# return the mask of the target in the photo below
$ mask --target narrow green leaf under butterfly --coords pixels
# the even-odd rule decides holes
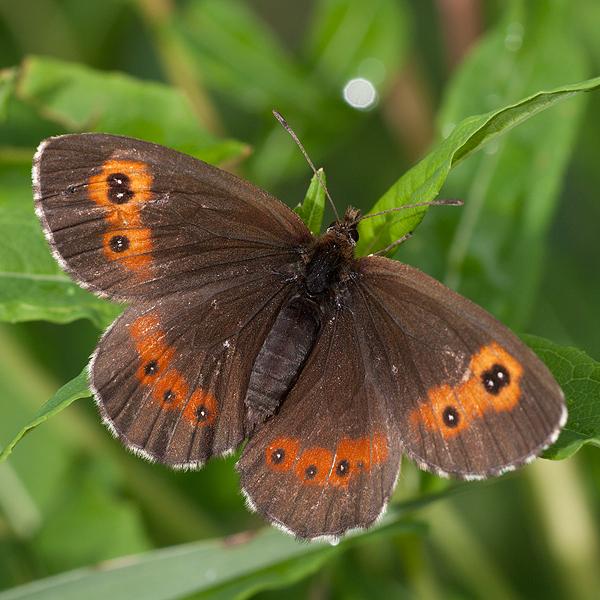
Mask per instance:
[[[153,551],[43,579],[0,593],[0,600],[103,600],[109,597],[114,600],[166,600],[186,597],[200,593],[212,598],[246,598],[250,592],[288,585],[315,571],[343,549],[366,542],[380,535],[412,533],[423,528],[406,517],[432,503],[464,491],[466,485],[458,484],[449,489],[425,496],[417,500],[394,504],[378,529],[355,538],[350,537],[335,547],[326,542],[299,544],[288,536],[272,529],[244,533],[227,538],[202,541]]]
[[[45,403],[31,422],[22,429],[0,454],[0,463],[7,459],[15,446],[23,437],[27,433],[42,423],[67,407],[73,402],[78,399],[91,396],[87,376],[87,366],[80,374],[80,375],[66,384],[51,398]]]

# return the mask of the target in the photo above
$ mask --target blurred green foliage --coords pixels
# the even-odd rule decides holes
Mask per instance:
[[[0,4],[0,320],[0,448],[9,443],[58,389],[82,371],[101,331],[120,310],[73,285],[51,258],[32,208],[30,173],[32,152],[44,137],[70,131],[100,130],[153,140],[233,170],[295,207],[304,197],[311,176],[305,160],[270,111],[276,108],[288,119],[317,166],[325,166],[329,191],[342,212],[349,203],[368,211],[380,197],[389,207],[435,196],[463,199],[464,208],[433,207],[397,257],[430,273],[488,309],[516,331],[543,337],[526,340],[552,368],[571,402],[568,430],[552,451],[555,458],[568,456],[588,440],[597,445],[600,427],[600,309],[600,174],[600,92],[565,99],[497,138],[535,107],[533,101],[512,111],[503,109],[543,90],[561,89],[600,74],[600,7],[596,0],[486,1],[458,4],[417,0],[253,0],[25,0]],[[37,415],[46,422],[21,441],[0,468],[0,590],[0,599],[17,598],[291,598],[600,598],[600,456],[590,443],[568,461],[540,461],[491,483],[451,486],[406,462],[390,511],[381,527],[338,544],[301,544],[271,529],[223,540],[217,538],[263,527],[245,508],[238,491],[233,458],[211,462],[199,473],[173,472],[130,455],[103,428],[89,398],[45,420],[57,408],[84,394],[74,381]],[[354,76],[375,82],[379,103],[371,110],[356,110],[343,101],[342,88]],[[410,225],[386,222],[382,231],[373,219],[369,233],[384,244]],[[94,566],[98,562],[130,555],[125,561]],[[462,126],[471,136],[458,143]]]

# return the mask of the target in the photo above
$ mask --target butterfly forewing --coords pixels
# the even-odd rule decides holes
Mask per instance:
[[[200,288],[224,277],[240,277],[249,270],[260,271],[279,268],[298,260],[298,246],[310,241],[312,236],[299,217],[273,197],[250,183],[184,154],[149,142],[103,134],[79,134],[52,138],[41,145],[34,160],[34,187],[36,210],[55,254],[65,269],[83,285],[101,294],[120,299],[159,297],[168,292]]]

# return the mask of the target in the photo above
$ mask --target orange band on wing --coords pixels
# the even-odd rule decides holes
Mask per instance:
[[[299,449],[299,440],[283,437],[279,437],[272,442],[266,449],[266,459],[269,466],[279,471],[289,471],[295,463]]]
[[[298,460],[294,466],[294,471],[299,480],[305,483],[323,486],[328,479],[333,461],[333,453],[325,448],[317,447],[313,447],[303,451]]]
[[[428,399],[413,410],[409,417],[411,428],[417,429],[420,425],[431,431],[440,431],[444,437],[451,438],[468,429],[472,421],[483,418],[486,412],[512,410],[517,404],[521,396],[519,384],[523,373],[521,365],[507,352],[494,342],[487,346],[482,347],[479,352],[472,357],[469,365],[468,378],[454,387],[444,384],[428,391]]]
[[[90,177],[88,184],[88,193],[92,201],[105,208],[104,215],[109,225],[107,232],[103,235],[103,248],[108,260],[119,260],[120,264],[137,275],[142,280],[150,276],[148,271],[152,260],[151,254],[152,247],[150,230],[143,226],[140,212],[142,205],[152,199],[151,186],[154,180],[145,163],[122,159],[112,159],[105,162],[101,174]]]
[[[298,440],[282,437],[276,439],[266,448],[265,457],[268,465],[274,469],[286,472],[293,468],[294,473],[303,484],[346,486],[355,474],[362,472],[370,472],[373,465],[379,465],[387,459],[389,452],[389,445],[387,437],[379,432],[372,437],[363,437],[352,440],[346,436],[337,446],[335,452],[316,446],[310,447],[299,453],[300,444]]]
[[[141,363],[136,375],[141,385],[151,389],[151,398],[165,409],[183,411],[183,417],[193,425],[198,424],[203,426],[215,423],[218,412],[217,400],[210,391],[197,387],[191,394],[187,381],[180,371],[170,366],[177,355],[175,349],[168,345],[157,315],[150,313],[139,318],[129,325],[129,330]]]
[[[352,477],[359,472],[370,472],[373,465],[380,464],[386,460],[389,454],[387,437],[378,431],[372,438],[366,436],[353,440],[345,438],[337,445],[335,455],[335,463],[327,483],[338,486],[347,486]]]
[[[193,393],[189,399],[185,408],[183,417],[192,423],[198,423],[204,426],[216,423],[218,411],[218,407],[216,399],[209,391],[202,388],[198,388]]]
[[[153,182],[152,174],[148,170],[145,163],[123,159],[110,159],[104,163],[102,173],[89,178],[88,188],[90,199],[100,205],[111,209],[107,216],[108,220],[116,226],[130,223],[139,216],[139,203],[148,201],[152,198],[151,186]],[[121,184],[114,176],[125,175]],[[111,182],[110,176],[113,176],[114,182]]]

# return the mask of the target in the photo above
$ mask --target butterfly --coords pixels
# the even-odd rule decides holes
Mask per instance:
[[[101,337],[89,367],[89,382],[104,421],[127,448],[146,458],[176,468],[200,468],[210,457],[228,454],[244,445],[237,467],[248,506],[274,525],[301,539],[337,538],[354,529],[368,527],[382,516],[397,482],[403,454],[433,473],[470,480],[495,476],[531,461],[556,439],[567,417],[563,393],[544,364],[508,329],[481,308],[413,267],[379,256],[355,257],[360,212],[351,207],[320,236],[314,236],[300,218],[277,199],[250,183],[180,152],[148,142],[115,135],[93,133],[58,136],[41,142],[33,166],[35,209],[55,258],[78,284],[100,296],[130,304]]]

